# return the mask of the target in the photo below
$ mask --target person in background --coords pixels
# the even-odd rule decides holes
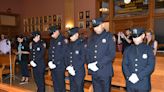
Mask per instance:
[[[45,92],[45,81],[44,83],[45,79],[44,77],[45,73],[45,67],[44,54],[46,49],[46,45],[44,41],[42,39],[41,41],[41,36],[39,32],[37,31],[33,31],[32,34],[32,42],[30,44],[30,63],[33,68],[34,78],[36,84],[38,89],[37,88],[37,92]]]
[[[70,42],[68,44],[67,53],[67,57],[66,66],[67,66],[66,70],[68,70],[70,82],[70,92],[84,92],[84,85],[85,69],[84,65],[85,63],[84,48],[84,44],[83,40],[79,37],[79,28],[77,27],[75,27],[68,30],[68,31]]]
[[[131,33],[130,29],[126,29],[125,31],[125,35],[123,32],[119,32],[118,35],[118,44],[122,44],[122,54],[126,48],[132,44],[132,40]]]
[[[94,31],[90,38],[89,39],[87,45],[87,61],[89,72],[90,73],[92,74],[92,81],[94,92],[111,92],[111,81],[113,74],[113,68],[112,63],[115,56],[116,51],[116,47],[115,43],[113,39],[113,35],[109,32],[107,32],[103,25],[104,18],[101,17],[93,20],[92,19],[92,23]]]
[[[6,38],[4,34],[1,34],[0,47],[0,54],[6,54],[10,52],[11,50],[11,42],[7,39]]]
[[[24,37],[22,34],[18,36],[17,39],[18,45],[17,46],[17,50],[16,55],[17,53],[17,58],[19,62],[21,69],[22,78],[20,84],[23,84],[28,83],[29,79],[28,80],[29,75],[28,71],[28,67],[29,53],[29,45],[27,41],[25,41]]]
[[[146,40],[146,44],[151,46],[153,50],[154,54],[155,55],[156,55],[158,44],[158,43],[155,39],[154,34],[150,31],[146,31],[146,35],[145,40]]]
[[[51,70],[52,80],[53,80],[54,92],[66,92],[65,87],[65,56],[66,44],[64,40],[66,39],[62,36],[62,35],[57,27],[58,26],[53,26],[49,28],[49,32],[51,37],[50,41],[50,45],[48,53],[49,59],[48,65]]]
[[[122,69],[126,80],[126,84],[127,92],[150,92],[151,90],[151,76],[154,70],[155,64],[155,57],[152,48],[148,45],[143,42],[145,35],[144,30],[145,32],[145,29],[138,27],[132,29],[132,36],[134,44],[133,44],[126,49],[123,54]]]

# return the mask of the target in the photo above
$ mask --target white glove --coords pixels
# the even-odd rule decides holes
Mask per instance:
[[[54,65],[52,61],[51,60],[48,64],[49,68],[51,69],[55,69],[56,67],[55,63]]]
[[[37,66],[35,62],[34,61],[30,61],[30,63],[32,67],[36,67]]]
[[[68,70],[69,74],[72,74],[70,75],[75,76],[75,71],[73,67],[74,66],[69,66],[65,69]]]
[[[88,69],[89,69],[95,72],[96,70],[97,72],[99,68],[95,65],[99,62],[95,61],[97,62],[89,63],[88,65]]]
[[[136,73],[131,73],[133,74],[129,77],[129,81],[133,83],[134,84],[138,82],[139,80],[138,75],[137,77]]]

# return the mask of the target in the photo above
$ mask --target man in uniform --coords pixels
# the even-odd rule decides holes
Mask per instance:
[[[49,32],[51,37],[50,42],[49,53],[48,51],[49,59],[49,63],[48,63],[50,70],[51,68],[51,73],[53,81],[54,88],[54,92],[66,92],[65,87],[65,61],[64,63],[65,57],[65,52],[66,44],[64,40],[64,38],[61,34],[57,27],[58,26],[53,26],[49,28]]]
[[[74,28],[73,28],[69,30],[68,31],[69,36],[70,40],[70,42],[69,42],[67,51],[68,55],[67,53],[68,58],[66,63],[67,67],[66,69],[67,69],[70,75],[69,74],[70,84],[70,92],[84,92],[83,87],[84,89],[84,81],[85,73],[84,62],[85,64],[84,57],[84,45],[83,41],[79,38],[79,32],[78,34],[79,29],[80,28],[76,27]]]
[[[41,36],[39,32],[38,31],[34,31],[33,33],[32,31],[32,40],[33,40],[30,44],[30,63],[33,68],[34,77],[37,87],[38,87],[37,92],[45,92],[45,82],[44,84],[45,78],[44,80],[45,69],[44,54],[45,53],[46,45],[41,39],[40,36]]]
[[[133,28],[132,31],[132,35],[134,44],[128,47],[124,52],[123,56],[123,60],[122,65],[124,74],[126,81],[127,92],[150,92],[151,87],[150,78],[152,73],[154,69],[155,63],[155,57],[153,53],[153,51],[151,47],[143,43],[143,40],[145,36],[144,31],[146,31],[142,28],[138,28]]]
[[[92,80],[94,91],[95,92],[110,92],[110,90],[111,80],[113,75],[113,71],[112,62],[115,56],[116,49],[115,44],[113,40],[112,35],[109,31],[108,33],[103,26],[103,21],[104,19],[100,17],[101,18],[99,18],[92,20],[92,24],[94,28],[94,32],[90,39],[89,39],[87,47],[87,60],[89,72],[92,74]]]

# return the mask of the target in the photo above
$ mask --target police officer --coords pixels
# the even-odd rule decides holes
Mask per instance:
[[[151,87],[150,78],[152,73],[154,69],[155,63],[155,57],[153,53],[153,51],[151,47],[143,43],[143,40],[145,36],[144,31],[146,31],[142,28],[137,27],[132,29],[132,35],[134,44],[127,48],[124,53],[123,56],[123,60],[122,65],[124,74],[126,81],[127,92],[150,92]]]
[[[30,44],[30,61],[31,59],[30,63],[33,68],[34,77],[37,87],[38,87],[37,92],[45,92],[45,85],[44,80],[45,68],[44,55],[46,47],[46,44],[41,40],[41,36],[39,32],[37,31],[33,31],[32,34],[32,40],[33,40]]]
[[[49,28],[49,32],[51,37],[50,41],[49,54],[48,52],[49,58],[49,63],[48,63],[50,70],[51,68],[51,73],[53,81],[54,88],[54,92],[66,92],[65,87],[65,61],[64,63],[65,57],[65,51],[66,45],[64,39],[64,38],[61,34],[57,27],[58,26],[53,26]]]
[[[24,37],[21,33],[17,38],[18,45],[17,46],[17,52],[16,52],[18,59],[21,69],[22,78],[20,84],[23,84],[28,83],[28,79],[29,75],[28,71],[28,67],[29,53],[29,45],[27,39],[26,41]]]
[[[112,62],[115,56],[116,49],[115,48],[115,44],[113,40],[112,35],[109,31],[108,33],[103,26],[102,27],[104,18],[100,18],[102,17],[92,20],[92,24],[94,28],[94,32],[92,36],[89,39],[87,47],[87,60],[89,72],[92,74],[92,80],[94,91],[95,92],[110,92],[111,79],[113,74],[113,71]]]
[[[70,29],[68,32],[70,40],[70,44],[69,42],[67,50],[68,55],[67,53],[68,58],[66,63],[67,67],[66,69],[67,69],[69,73],[70,85],[70,92],[84,92],[83,87],[84,89],[84,79],[85,75],[84,60],[84,44],[82,40],[82,39],[79,38],[79,32],[78,34],[79,28],[77,27]]]

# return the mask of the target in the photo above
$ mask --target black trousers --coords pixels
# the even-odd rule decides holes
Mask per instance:
[[[21,70],[21,73],[23,77],[29,77],[28,66],[28,60],[23,60],[19,61],[19,62]]]
[[[45,92],[45,80],[44,76],[45,72],[45,68],[39,67],[38,66],[35,68],[33,68],[33,70],[35,82],[37,86],[37,92]]]
[[[102,77],[98,76],[100,77],[92,75],[92,81],[94,92],[111,92],[111,79],[112,77],[108,76],[110,77]]]
[[[137,89],[133,88],[127,87],[127,92],[151,92],[148,90]]]
[[[77,70],[75,73],[77,74],[74,76],[69,75],[71,76],[69,76],[70,82],[70,92],[84,92],[84,84],[85,70],[84,69],[79,69],[81,70]]]
[[[65,87],[65,70],[57,71],[56,72],[54,68],[51,72],[52,77],[53,81],[54,92],[66,92]]]

